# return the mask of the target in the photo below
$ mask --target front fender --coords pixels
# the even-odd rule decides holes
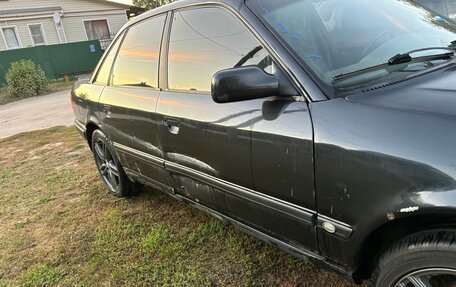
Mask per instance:
[[[340,99],[310,104],[315,136],[315,168],[318,214],[341,223],[353,230],[349,238],[339,238],[319,228],[318,233],[320,252],[332,260],[349,268],[356,268],[358,264],[358,255],[367,238],[377,230],[381,230],[382,226],[391,225],[410,233],[410,229],[399,222],[405,222],[415,229],[414,221],[423,226],[439,220],[450,219],[456,215],[456,133],[452,132],[456,129],[456,117],[444,116],[355,103]],[[374,240],[387,241],[393,237],[381,232]],[[419,222],[410,218],[420,218]],[[396,236],[404,235],[399,231]]]

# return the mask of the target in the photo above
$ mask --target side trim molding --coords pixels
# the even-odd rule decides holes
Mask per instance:
[[[137,158],[159,167],[164,168],[164,159],[145,153],[118,143],[114,142],[113,141],[113,145],[116,150],[129,155]]]
[[[268,196],[246,188],[239,186],[206,174],[178,164],[166,161],[165,162],[165,169],[169,171],[185,175],[236,196],[273,208],[285,213],[293,216],[308,223],[310,225],[314,225],[316,213],[314,211]]]
[[[191,200],[178,194],[171,194],[172,197],[178,200],[186,203],[221,220],[230,224],[236,228],[254,236],[287,252],[302,259],[309,260],[316,265],[319,265],[328,270],[330,270],[343,277],[354,284],[354,280],[350,272],[332,262],[331,262],[321,255],[308,251],[297,248],[287,243],[266,234],[240,222],[230,217],[224,215],[216,211]]]
[[[315,211],[266,195],[244,187],[237,185],[207,174],[179,164],[165,160],[161,158],[145,153],[115,142],[113,144],[116,150],[132,156],[156,166],[163,168],[167,171],[183,175],[197,180],[235,196],[250,201],[272,208],[301,220],[312,226],[316,226],[319,230],[328,231],[324,228],[328,223],[334,227],[334,231],[331,235],[344,239],[349,239],[354,230],[350,225],[320,214]],[[157,185],[155,181],[131,170],[126,170],[127,174],[138,179],[144,183],[159,189],[171,195],[175,195],[174,190],[170,187],[165,187],[161,185]],[[76,127],[79,129],[75,122]]]
[[[160,191],[162,191],[170,195],[174,195],[174,189],[162,183],[150,178],[130,169],[126,168],[124,168],[124,170],[128,177],[133,178],[134,180],[152,187]]]

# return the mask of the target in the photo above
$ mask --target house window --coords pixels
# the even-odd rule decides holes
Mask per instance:
[[[43,24],[30,24],[32,25],[28,25],[30,36],[32,40],[34,46],[42,45],[46,45],[47,44],[45,39],[44,32],[42,25]]]
[[[418,3],[431,10],[444,16],[448,17],[452,19],[456,19],[456,1],[454,0],[414,0]]]
[[[109,39],[110,37],[110,33],[108,25],[107,20],[94,20],[92,21],[84,21],[85,30],[87,35],[88,40],[92,40]]]
[[[7,49],[14,49],[22,47],[20,41],[16,27],[5,27],[1,29],[2,31],[2,33]]]

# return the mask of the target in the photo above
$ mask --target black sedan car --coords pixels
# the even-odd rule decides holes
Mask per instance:
[[[81,81],[75,84],[71,99],[75,113],[75,126],[87,140],[93,152],[102,179],[113,195],[126,196],[138,186],[146,184],[210,213],[297,256],[305,257],[357,283],[370,278],[372,286],[456,287],[456,23],[407,0],[181,0],[146,13],[130,21],[119,33],[101,60],[90,81]]]

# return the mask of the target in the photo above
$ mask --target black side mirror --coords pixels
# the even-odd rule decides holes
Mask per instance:
[[[245,67],[240,67],[219,71],[213,76],[211,90],[213,100],[217,103],[227,103],[276,96],[279,94],[279,79],[275,76],[267,73],[258,67],[254,66],[247,66]]]

